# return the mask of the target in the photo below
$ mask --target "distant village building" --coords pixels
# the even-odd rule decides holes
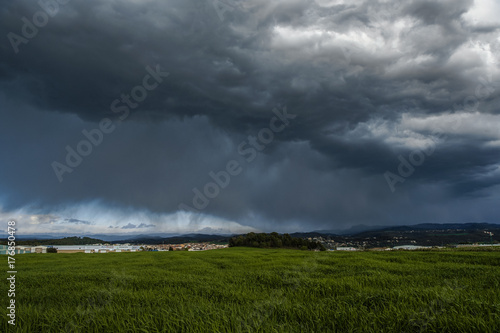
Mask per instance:
[[[137,252],[140,248],[139,246],[127,245],[119,245],[54,245],[53,247],[57,249],[58,253],[98,253],[119,252]]]
[[[47,253],[47,246],[15,246],[15,254],[38,253]],[[0,252],[0,253],[4,254],[1,252]]]
[[[31,253],[47,253],[47,246],[35,246],[37,247],[32,247],[31,249]]]
[[[412,250],[425,249],[432,248],[431,246],[427,246],[409,245],[403,245],[399,246],[396,246],[391,249],[396,250]]]
[[[227,248],[227,244],[224,245],[207,243],[192,243],[188,244],[170,244],[148,245],[115,244],[115,245],[108,244],[80,245],[60,245],[38,246],[15,246],[15,254],[36,253],[47,253],[47,248],[53,248],[57,249],[57,253],[114,253],[148,251],[167,251],[170,247],[174,250],[200,251],[216,249]],[[8,254],[8,246],[4,245],[0,245],[0,254]]]
[[[353,247],[336,247],[336,250],[339,251],[356,251],[357,249]]]

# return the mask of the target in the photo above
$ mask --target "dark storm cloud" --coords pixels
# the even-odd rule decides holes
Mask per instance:
[[[474,24],[465,16],[473,7],[474,1],[347,2],[339,1],[238,1],[216,8],[208,1],[72,1],[60,6],[57,13],[15,52],[8,38],[4,38],[0,62],[1,152],[6,158],[0,166],[0,186],[4,208],[11,209],[32,203],[48,210],[61,204],[102,200],[110,205],[144,208],[154,212],[176,212],[180,203],[192,204],[193,188],[202,188],[210,179],[208,172],[223,170],[228,160],[239,160],[244,170],[202,212],[268,229],[265,223],[307,223],[319,227],[357,223],[402,222],[393,216],[403,216],[413,205],[428,205],[438,200],[448,210],[450,200],[465,197],[491,195],[500,178],[496,170],[500,156],[499,133],[484,135],[485,118],[498,122],[500,95],[498,63],[499,26],[492,23]],[[82,130],[97,128],[99,120],[108,117],[117,128],[76,168],[59,183],[51,166],[52,161],[64,163],[67,145],[74,147],[83,139]],[[239,144],[269,125],[273,108],[281,103],[296,117],[251,164],[238,153]],[[110,106],[117,98],[123,107],[122,94],[130,94],[158,64],[168,75],[122,122]],[[23,16],[31,20],[41,8],[35,1],[5,1],[0,7],[1,35],[22,34]],[[382,174],[388,171],[397,174],[400,155],[407,159],[413,151],[432,145],[435,149],[404,183],[397,184],[397,195],[391,192]],[[452,117],[457,114],[473,114],[473,123],[482,124],[471,133],[472,123],[461,124],[454,133],[443,123],[446,138],[437,138],[430,122],[418,126],[420,120],[435,116]],[[430,207],[416,213],[415,221],[440,215]]]
[[[297,45],[272,45],[279,42],[275,27],[291,27],[293,33],[301,33],[301,29],[314,25],[340,33],[356,28],[364,32],[372,28],[371,15],[386,10],[382,5],[370,6],[365,4],[353,10],[349,18],[336,24],[335,18],[341,14],[329,8],[324,14],[313,2],[286,2],[282,5],[258,4],[262,9],[234,10],[225,14],[226,20],[221,22],[211,5],[193,1],[148,2],[143,4],[124,1],[101,2],[97,1],[84,2],[74,1],[61,7],[59,12],[28,44],[20,46],[20,53],[14,54],[6,42],[3,46],[7,59],[3,62],[7,78],[17,78],[11,90],[24,91],[42,108],[64,112],[74,112],[88,120],[110,115],[110,103],[142,81],[146,66],[159,64],[172,74],[171,78],[149,96],[139,112],[162,116],[209,115],[213,120],[226,126],[245,127],[259,121],[259,115],[276,102],[298,103],[302,113],[315,115],[318,123],[310,123],[315,131],[320,123],[344,120],[356,122],[365,119],[380,106],[404,102],[405,98],[414,98],[424,105],[443,107],[443,102],[432,98],[432,89],[447,89],[449,84],[468,83],[459,74],[467,68],[434,70],[443,65],[443,59],[468,39],[467,30],[460,21],[460,15],[470,6],[470,2],[452,2],[439,5],[416,3],[397,10],[401,15],[418,21],[403,42],[407,53],[400,57],[383,54],[368,54],[364,51],[354,52],[347,60],[340,47],[322,47],[316,53],[307,50],[323,38],[313,38]],[[16,2],[4,8],[4,32],[19,32],[22,25],[20,17],[28,17],[40,9],[36,3]],[[427,53],[432,55],[424,71],[417,68],[412,72],[394,73],[391,80],[383,80],[380,72],[396,61]],[[359,65],[363,70],[360,75],[350,76],[348,70]],[[447,81],[437,88],[431,85],[442,80]],[[412,96],[408,90],[421,90]],[[451,87],[448,96],[456,91],[456,87]]]

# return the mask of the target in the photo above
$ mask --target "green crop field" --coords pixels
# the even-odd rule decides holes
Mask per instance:
[[[0,297],[4,311],[1,321],[1,332],[267,332],[500,332],[500,251],[470,251],[456,250],[442,251],[354,252],[350,253],[238,248],[200,252],[165,252],[86,254],[29,254],[16,256],[17,279],[16,284],[16,327],[7,324],[6,309],[8,301],[6,283]]]

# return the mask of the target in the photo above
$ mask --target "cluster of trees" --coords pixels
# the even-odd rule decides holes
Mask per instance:
[[[318,249],[322,251],[327,250],[321,243],[300,238],[293,237],[286,233],[282,235],[275,232],[269,234],[265,233],[253,233],[232,237],[229,239],[229,247],[245,246],[246,247],[275,248],[296,248],[304,250],[313,250]]]

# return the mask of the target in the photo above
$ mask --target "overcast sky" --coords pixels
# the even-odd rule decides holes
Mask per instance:
[[[72,234],[119,233],[247,232],[252,230],[285,232],[342,229],[360,224],[373,225],[464,222],[500,222],[500,21],[500,0],[397,1],[289,0],[276,1],[252,0],[58,0],[5,0],[0,3],[0,114],[0,219],[18,221],[18,233]]]

